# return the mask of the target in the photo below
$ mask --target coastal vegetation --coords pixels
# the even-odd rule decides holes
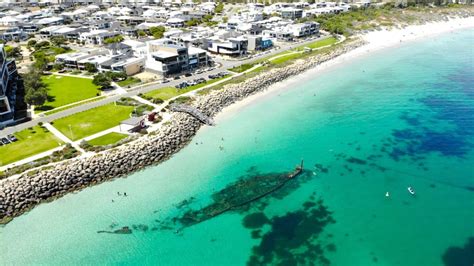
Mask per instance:
[[[321,29],[329,32],[333,34],[337,34],[349,36],[362,31],[377,30],[383,27],[389,28],[396,27],[404,27],[413,24],[423,24],[429,21],[438,20],[442,20],[444,15],[449,12],[456,11],[457,7],[453,6],[433,8],[422,5],[421,0],[418,4],[414,2],[409,2],[409,8],[401,8],[397,7],[392,3],[387,3],[380,7],[373,6],[365,8],[355,8],[346,13],[321,15],[314,18],[305,18],[300,21],[312,20],[320,23]]]
[[[43,105],[34,107],[36,111],[45,111],[49,110],[73,103],[95,97],[101,92],[98,89],[99,87],[93,84],[91,79],[56,75],[41,76],[42,81],[46,86],[48,95],[47,100]]]
[[[14,134],[18,140],[18,141],[0,147],[0,154],[3,154],[0,158],[0,165],[6,165],[29,157],[34,155],[57,147],[63,144],[62,141],[57,138],[50,132],[44,127],[40,126],[37,126],[18,132]]]
[[[12,167],[8,169],[4,172],[0,172],[0,179],[2,179],[16,174],[25,173],[28,177],[36,174],[40,171],[49,169],[51,168],[46,166],[39,169],[28,171],[29,170],[38,167],[43,166],[50,163],[58,162],[64,160],[73,158],[78,156],[81,153],[75,149],[71,144],[67,143],[66,145],[63,145],[62,149],[53,152],[52,154],[30,162],[28,164],[24,164]]]
[[[78,140],[83,138],[108,129],[119,125],[120,122],[130,117],[130,116],[134,109],[134,106],[117,105],[112,103],[98,107],[92,109],[59,119],[54,121],[54,126],[66,136],[72,140]]]

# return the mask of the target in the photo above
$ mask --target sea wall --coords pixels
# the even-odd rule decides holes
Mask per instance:
[[[114,178],[126,175],[145,167],[159,163],[167,159],[173,154],[189,143],[201,126],[198,120],[186,114],[175,113],[169,122],[162,127],[157,133],[145,136],[131,143],[109,150],[102,152],[90,157],[83,157],[56,164],[53,168],[41,171],[33,176],[23,175],[14,179],[7,179],[0,183],[0,222],[6,223],[12,218],[21,214],[42,202],[54,199],[72,191],[78,190]],[[338,47],[326,54],[317,55],[299,60],[292,64],[281,68],[275,68],[248,79],[238,84],[227,85],[224,89],[214,91],[207,95],[198,97],[193,104],[204,113],[210,116],[214,116],[225,107],[248,96],[268,88],[271,85],[303,72],[317,65],[363,45],[363,41],[357,40]]]

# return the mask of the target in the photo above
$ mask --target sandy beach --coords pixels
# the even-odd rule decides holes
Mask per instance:
[[[361,38],[368,43],[363,46],[355,49],[336,58],[323,63],[308,71],[273,85],[263,92],[258,93],[227,107],[215,117],[215,121],[219,122],[219,120],[226,119],[234,115],[239,110],[248,105],[253,104],[265,98],[278,93],[282,90],[288,89],[315,77],[339,66],[344,63],[357,58],[382,51],[388,48],[393,48],[415,41],[427,38],[431,38],[444,33],[470,28],[474,28],[474,16],[467,18],[454,18],[448,21],[438,22],[433,22],[422,25],[413,25],[400,29],[386,29],[379,31],[375,31],[356,36]]]

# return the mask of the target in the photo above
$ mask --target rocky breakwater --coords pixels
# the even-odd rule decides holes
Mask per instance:
[[[79,190],[91,185],[103,182],[110,179],[126,175],[143,168],[163,161],[189,143],[202,124],[196,119],[186,114],[175,113],[169,122],[156,133],[145,136],[131,143],[88,157],[69,160],[55,165],[52,169],[43,170],[32,176],[23,175],[14,179],[7,179],[0,183],[0,223],[4,223],[32,208],[39,203],[54,199],[72,191]],[[307,70],[316,65],[331,59],[362,45],[363,41],[354,41],[346,45],[342,45],[328,53],[306,58],[285,67],[273,69],[248,79],[241,83],[226,86],[223,90],[215,91],[208,95],[198,97],[194,103],[196,107],[209,116],[213,116],[225,107],[252,94],[261,91],[278,82]]]

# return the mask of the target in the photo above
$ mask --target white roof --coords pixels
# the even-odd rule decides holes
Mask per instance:
[[[147,45],[143,42],[134,40],[127,39],[122,42],[123,44],[131,46],[133,48],[145,47]]]
[[[93,10],[101,9],[100,8],[100,7],[96,5],[90,5],[86,7],[86,9]]]
[[[184,20],[180,18],[171,18],[167,20],[167,23],[180,23],[184,22]]]
[[[39,24],[47,24],[56,22],[64,20],[62,19],[64,18],[56,17],[51,17],[47,18],[41,19],[36,23]]]
[[[53,32],[56,33],[63,34],[71,32],[78,30],[76,28],[66,27],[62,27],[58,29]]]
[[[197,54],[206,52],[206,51],[200,48],[198,48],[190,46],[188,49],[188,53],[191,54]]]
[[[9,16],[4,17],[0,18],[0,22],[6,23],[11,22],[19,22],[20,20],[16,18]]]
[[[78,9],[72,12],[74,15],[87,14],[90,12],[84,9]]]

